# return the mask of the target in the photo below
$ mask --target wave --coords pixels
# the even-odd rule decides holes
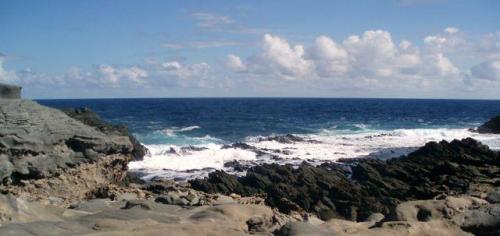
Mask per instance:
[[[180,127],[172,127],[163,129],[162,131],[165,135],[172,136],[176,135],[176,133],[191,131],[196,129],[200,129],[202,127],[195,125],[194,126]]]
[[[431,141],[451,140],[472,137],[486,144],[493,149],[500,149],[500,135],[472,133],[469,129],[449,129],[445,128],[423,129],[370,130],[365,126],[362,131],[358,131],[346,133],[335,130],[325,130],[312,134],[303,134],[260,136],[247,137],[244,144],[223,145],[220,141],[209,136],[198,138],[203,139],[206,143],[194,145],[145,145],[151,151],[151,156],[145,157],[143,161],[129,163],[130,169],[144,172],[148,174],[146,178],[157,176],[186,179],[206,176],[210,172],[217,169],[222,169],[231,173],[239,172],[225,164],[235,161],[252,165],[267,163],[292,164],[297,165],[304,161],[317,164],[348,158],[357,158],[368,157],[385,159],[404,155]]]
[[[163,177],[175,178],[180,176],[179,174],[183,172],[198,172],[197,177],[203,176],[209,173],[206,171],[217,169],[223,169],[225,163],[232,161],[254,161],[257,155],[251,151],[234,148],[222,148],[223,145],[212,143],[207,144],[192,146],[162,145],[144,145],[150,150],[150,155],[145,157],[144,160],[131,162],[128,167],[132,170],[141,171],[149,173],[145,178],[151,178],[158,175],[157,172],[163,172]]]

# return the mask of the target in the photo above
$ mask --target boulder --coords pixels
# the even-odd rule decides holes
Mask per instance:
[[[478,127],[477,131],[480,133],[487,133],[500,134],[500,116],[496,116],[488,121],[482,125]]]
[[[22,87],[13,85],[11,85],[0,83],[0,99],[20,99],[21,97],[21,91]]]
[[[147,148],[145,147],[129,132],[127,127],[123,125],[117,125],[111,124],[105,121],[99,117],[99,115],[88,108],[84,107],[85,108],[68,108],[61,110],[69,116],[87,125],[95,128],[103,133],[107,135],[114,136],[128,136],[133,146],[132,153],[134,160],[142,160],[143,158],[148,152]]]
[[[48,199],[52,197],[57,197],[67,201],[78,199],[90,198],[101,188],[120,181],[125,176],[128,162],[133,159],[134,146],[129,136],[122,132],[107,132],[107,130],[94,128],[68,116],[59,110],[39,105],[37,102],[17,99],[0,99],[0,153],[0,190],[18,195],[23,195],[32,199]]]

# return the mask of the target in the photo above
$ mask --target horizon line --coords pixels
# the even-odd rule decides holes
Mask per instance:
[[[500,101],[500,98],[429,98],[407,97],[400,98],[398,97],[325,97],[310,97],[302,96],[304,97],[286,96],[281,97],[265,96],[254,96],[256,97],[248,96],[249,97],[243,96],[240,97],[236,96],[213,97],[207,96],[202,96],[200,97],[100,97],[78,98],[23,98],[21,99],[36,100],[99,100],[117,100],[122,99],[122,100],[145,99],[361,99],[359,100],[366,99],[395,100],[468,100],[491,101]]]

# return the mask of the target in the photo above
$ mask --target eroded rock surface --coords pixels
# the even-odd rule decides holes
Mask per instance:
[[[134,148],[129,136],[119,132],[107,132],[103,129],[92,127],[70,117],[58,110],[43,106],[31,101],[16,99],[0,99],[0,177],[1,181],[0,188],[3,193],[9,192],[35,199],[61,198],[57,201],[64,201],[75,198],[84,198],[100,187],[115,183],[122,179],[126,172],[128,162],[132,159]]]
[[[101,119],[98,114],[94,112],[88,108],[68,108],[61,110],[69,116],[89,126],[93,127],[97,129],[103,133],[109,136],[128,136],[133,146],[132,154],[135,160],[141,160],[148,152],[147,148],[142,145],[133,135],[129,133],[128,128],[124,125],[117,125],[111,124]]]
[[[46,235],[169,235],[246,235],[251,234],[268,235],[280,228],[288,221],[288,217],[263,205],[244,205],[236,203],[217,204],[210,206],[203,206],[192,208],[184,208],[173,205],[167,205],[146,200],[112,201],[101,199],[88,202],[81,206],[70,209],[55,207],[45,207],[36,202],[29,202],[9,196],[0,196],[0,205],[4,208],[5,216],[11,217],[11,221],[0,227],[0,235],[4,236],[11,235],[35,235],[39,236]]]

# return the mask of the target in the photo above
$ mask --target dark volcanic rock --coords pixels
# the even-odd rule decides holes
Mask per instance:
[[[132,154],[135,160],[142,160],[147,153],[148,152],[147,148],[140,144],[140,142],[131,134],[129,132],[127,127],[123,125],[117,125],[111,124],[103,120],[94,112],[88,108],[68,108],[61,110],[69,116],[89,126],[93,127],[107,135],[111,135],[128,136],[133,146]]]
[[[0,83],[0,99],[20,99],[21,97],[21,89],[23,89],[19,86],[11,85]]]
[[[500,116],[496,116],[482,125],[478,127],[478,132],[481,133],[487,133],[500,134]]]
[[[281,143],[288,143],[301,142],[306,141],[302,138],[291,134],[288,134],[284,135],[278,135],[264,138],[258,139],[261,141],[275,141]]]
[[[307,211],[316,213],[321,219],[338,218],[344,218],[352,220],[363,220],[373,213],[382,213],[390,218],[395,208],[400,201],[423,199],[430,199],[440,194],[465,193],[474,183],[487,183],[496,184],[495,180],[500,177],[500,158],[499,153],[492,151],[486,146],[472,139],[468,138],[460,141],[456,140],[449,142],[431,142],[407,156],[386,161],[372,160],[361,160],[351,168],[352,172],[347,171],[344,165],[324,165],[315,167],[304,163],[298,167],[276,164],[257,166],[248,170],[246,176],[238,178],[219,171],[210,174],[208,178],[193,180],[191,184],[193,188],[212,193],[217,192],[226,194],[235,193],[246,195],[260,194],[266,196],[266,203],[285,212],[296,210],[297,206]]]
[[[237,149],[250,150],[256,150],[257,148],[248,144],[240,142],[237,142],[230,145],[225,145],[220,149],[228,149],[233,148]]]

